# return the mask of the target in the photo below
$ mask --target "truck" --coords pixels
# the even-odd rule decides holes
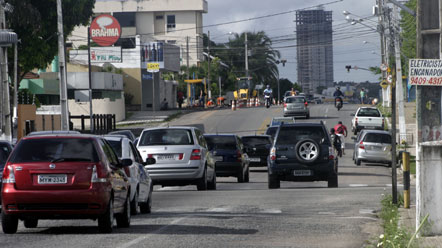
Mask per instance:
[[[257,92],[254,88],[254,85],[251,79],[253,79],[250,77],[240,77],[242,78],[237,78],[238,87],[239,91],[238,95],[238,90],[234,91],[234,98],[239,104],[239,102],[243,102],[245,103],[250,99],[254,98],[258,96]]]
[[[354,116],[352,120],[352,131],[355,135],[360,131],[363,129],[371,129],[384,130],[385,123],[385,119],[382,115],[382,114],[377,108],[373,107],[359,107],[355,114],[351,115]]]

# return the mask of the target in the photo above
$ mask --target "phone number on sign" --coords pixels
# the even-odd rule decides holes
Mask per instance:
[[[410,77],[410,84],[413,85],[423,85],[438,86],[442,86],[442,77]]]

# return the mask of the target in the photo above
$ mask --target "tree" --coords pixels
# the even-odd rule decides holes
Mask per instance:
[[[14,8],[12,13],[7,13],[7,24],[9,29],[13,30],[17,34],[20,41],[18,45],[19,75],[19,82],[27,72],[37,68],[46,68],[58,52],[57,45],[58,40],[57,35],[57,9],[56,0],[46,0],[42,1],[26,0],[6,0],[7,3],[11,4]],[[88,24],[93,13],[93,8],[95,4],[95,0],[62,0],[64,35],[65,38],[72,32],[75,26]],[[13,53],[9,51],[9,55],[12,59]],[[12,68],[8,71],[13,72]]]
[[[416,57],[416,17],[412,16],[408,12],[401,10],[401,17],[402,17],[400,25],[402,29],[401,34],[401,38],[402,42],[401,46],[402,60],[402,66],[404,73],[408,73],[408,64],[407,58],[414,58]],[[411,0],[404,4],[411,9],[416,11],[417,4],[417,0]],[[404,55],[408,57],[404,59]]]

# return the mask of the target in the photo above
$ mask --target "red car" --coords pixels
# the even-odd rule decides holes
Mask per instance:
[[[23,219],[25,228],[36,228],[40,219],[98,219],[98,228],[100,232],[107,233],[112,232],[115,217],[118,227],[130,227],[130,185],[123,168],[132,164],[131,159],[118,160],[117,156],[109,144],[102,138],[97,136],[76,134],[72,135],[64,134],[26,137],[20,140],[6,163],[3,174],[2,205],[3,210],[1,214],[3,233],[17,233],[18,221]]]

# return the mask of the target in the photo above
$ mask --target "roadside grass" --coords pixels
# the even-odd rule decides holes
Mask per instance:
[[[383,107],[381,103],[378,103],[376,107],[377,107],[384,117],[391,117],[391,108],[387,107]]]
[[[410,156],[410,174],[416,175],[414,174],[416,174],[416,157],[414,156]]]
[[[175,113],[169,116],[165,119],[164,118],[164,122],[168,122],[178,118],[182,116],[183,114],[181,111],[176,113]]]

